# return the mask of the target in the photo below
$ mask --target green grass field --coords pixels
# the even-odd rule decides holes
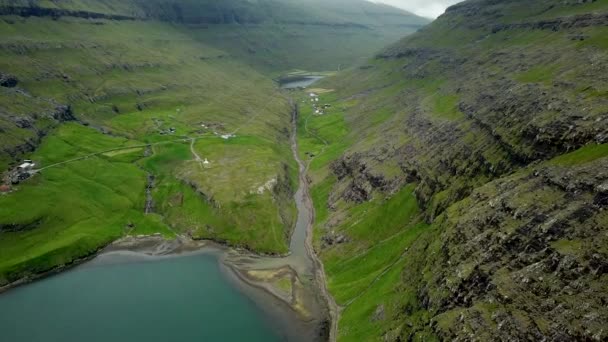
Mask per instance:
[[[291,196],[297,187],[297,169],[289,144],[291,109],[286,97],[271,78],[299,70],[323,71],[339,69],[356,63],[387,44],[425,24],[427,20],[399,10],[361,1],[344,10],[344,3],[310,0],[305,2],[286,0],[279,3],[264,1],[257,5],[236,1],[211,1],[172,0],[172,6],[163,6],[157,1],[76,0],[67,2],[39,1],[0,1],[1,13],[10,13],[11,8],[61,10],[61,16],[34,10],[33,16],[0,15],[0,71],[19,76],[18,88],[0,88],[0,136],[8,148],[0,151],[0,168],[7,169],[26,157],[34,159],[42,171],[1,197],[0,235],[0,285],[24,275],[44,271],[90,253],[122,236],[161,233],[168,237],[178,234],[219,241],[265,253],[286,253],[296,210]],[[347,132],[344,121],[311,121],[311,128],[326,136]],[[148,176],[155,177],[151,194],[155,212],[144,216]],[[69,105],[76,122],[64,123],[57,116],[59,105]],[[314,162],[316,169],[340,153],[346,146],[346,142]],[[95,19],[83,18],[90,15],[103,16]],[[401,26],[404,20],[413,26]]]
[[[177,233],[220,241],[266,253],[286,253],[296,209],[291,198],[296,181],[296,169],[289,145],[290,107],[271,80],[234,60],[201,59],[221,52],[191,38],[178,28],[163,23],[103,21],[102,29],[88,20],[66,18],[57,21],[41,18],[28,18],[9,23],[0,19],[0,28],[5,42],[12,47],[0,52],[0,68],[20,75],[20,85],[28,94],[5,91],[16,100],[7,102],[18,116],[50,105],[42,99],[51,98],[60,103],[70,103],[79,122],[69,123],[51,129],[31,156],[43,169],[40,174],[15,187],[13,192],[0,196],[1,207],[0,225],[18,227],[18,231],[0,231],[0,283],[4,284],[25,275],[41,272],[86,255],[122,236],[159,233],[169,237]],[[155,209],[153,214],[143,215],[147,174],[155,175],[155,186],[152,191]],[[193,151],[212,162],[207,168],[198,162],[190,146],[193,138]],[[235,133],[236,137],[225,141],[219,135]],[[260,194],[258,188],[275,179]],[[28,96],[40,100],[28,101]]]

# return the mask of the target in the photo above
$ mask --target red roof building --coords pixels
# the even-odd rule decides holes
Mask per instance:
[[[11,191],[11,187],[5,184],[1,184],[3,185],[0,185],[0,192],[3,193],[9,192]]]

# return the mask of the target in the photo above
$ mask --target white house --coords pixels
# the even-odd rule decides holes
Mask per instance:
[[[23,161],[25,162],[18,166],[18,169],[21,171],[27,171],[31,170],[35,167],[35,163],[34,163],[30,161]]]

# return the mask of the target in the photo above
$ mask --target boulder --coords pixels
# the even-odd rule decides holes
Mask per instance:
[[[0,86],[4,87],[11,88],[15,87],[18,83],[19,82],[18,78],[12,75],[8,74],[0,73]]]
[[[73,114],[71,107],[69,105],[67,106],[60,106],[56,107],[55,111],[52,115],[54,119],[60,122],[72,121],[76,121],[76,119]]]
[[[371,319],[372,322],[381,321],[385,319],[385,307],[382,303],[381,305],[378,305]]]

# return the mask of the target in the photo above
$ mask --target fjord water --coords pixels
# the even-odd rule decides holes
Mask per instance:
[[[280,82],[280,87],[284,89],[288,89],[305,88],[324,78],[324,76],[304,76],[290,80],[284,81],[285,82]]]
[[[250,299],[236,289],[223,273],[216,256],[205,254],[195,254],[147,261],[127,256],[115,256],[113,262],[98,260],[70,271],[12,290],[0,296],[0,322],[1,340],[14,342],[29,341],[147,341],[278,341],[282,339],[266,317]]]

